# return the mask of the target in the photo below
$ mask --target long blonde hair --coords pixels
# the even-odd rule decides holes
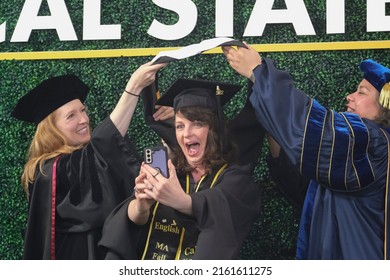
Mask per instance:
[[[24,167],[24,171],[21,178],[21,182],[24,189],[28,194],[28,184],[35,181],[35,173],[38,165],[39,166],[39,170],[44,176],[42,168],[44,162],[61,154],[69,154],[81,147],[81,146],[74,147],[67,144],[66,139],[62,132],[55,126],[56,115],[55,117],[56,110],[38,124],[36,131],[29,148],[27,162]]]

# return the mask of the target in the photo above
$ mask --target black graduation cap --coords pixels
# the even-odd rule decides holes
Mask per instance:
[[[71,74],[59,76],[52,77],[43,81],[21,98],[19,100],[17,104],[11,113],[11,116],[17,119],[28,122],[33,123],[37,125],[50,114],[63,105],[75,99],[79,99],[83,103],[88,95],[89,87],[75,75]]]
[[[197,106],[204,107],[216,110],[220,109],[240,90],[241,86],[228,83],[204,80],[186,79],[180,78],[175,81],[168,89],[162,97],[157,101],[156,105],[168,106],[173,107],[176,113],[180,108],[192,106]]]

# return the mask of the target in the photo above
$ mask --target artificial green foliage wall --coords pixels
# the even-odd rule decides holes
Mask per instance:
[[[152,59],[152,57],[120,57],[114,58],[54,60],[0,60],[0,168],[1,172],[0,199],[0,259],[21,259],[23,247],[23,236],[27,214],[27,201],[20,185],[20,179],[28,146],[34,132],[34,127],[10,118],[10,113],[17,100],[42,80],[54,75],[75,73],[92,88],[87,100],[93,127],[110,113],[123,90],[130,75],[139,65]],[[148,35],[147,31],[154,18],[169,25],[177,22],[177,14],[161,9],[149,0],[132,1],[128,0],[102,1],[102,24],[122,24],[122,40],[82,41],[82,30],[83,0],[65,0],[79,41],[60,42],[54,30],[33,31],[28,43],[13,43],[9,41],[25,1],[19,0],[9,0],[0,2],[0,23],[7,21],[6,41],[0,43],[0,52],[57,51],[167,47],[189,45],[215,36],[215,1],[193,1],[198,8],[198,22],[193,32],[181,40],[171,41],[159,40]],[[372,58],[390,67],[390,58],[388,49],[368,50],[291,52],[263,53],[277,62],[279,67],[288,70],[296,80],[296,86],[335,110],[343,110],[345,95],[355,90],[361,78],[358,65],[362,59]],[[346,20],[345,34],[326,35],[326,0],[304,0],[317,35],[310,36],[297,36],[291,24],[268,24],[262,37],[243,37],[244,30],[256,0],[234,0],[234,37],[255,44],[349,41],[372,41],[389,39],[389,32],[366,33],[366,1],[345,0]],[[264,185],[263,210],[241,252],[241,259],[293,259],[299,220],[299,209],[294,209],[273,185],[264,160],[268,148],[264,144],[264,155],[260,158],[254,175],[259,183]],[[232,117],[239,111],[245,99],[245,80],[234,72],[228,65],[222,54],[198,56],[171,63],[159,73],[159,82],[162,92],[177,78],[203,78],[243,84],[243,89],[225,109],[227,116]],[[140,153],[144,146],[152,145],[159,139],[145,125],[140,101],[128,133],[135,142]],[[39,15],[51,15],[47,5],[44,0]],[[285,8],[284,0],[276,0],[273,8]]]

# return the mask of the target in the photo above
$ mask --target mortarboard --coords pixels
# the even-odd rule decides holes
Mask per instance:
[[[84,102],[87,96],[89,89],[89,87],[85,84],[76,76],[72,74],[67,75],[57,76],[45,80],[27,93],[27,94],[20,98],[17,104],[11,113],[11,116],[17,119],[28,122],[38,124],[50,114],[63,105],[75,99],[80,99],[81,102]]]
[[[161,98],[157,101],[156,105],[168,106],[173,107],[176,113],[180,108],[192,106],[198,106],[218,110],[222,107],[240,90],[241,86],[228,83],[202,80],[184,79],[178,79],[172,84]]]
[[[382,65],[371,59],[368,59],[361,62],[360,68],[363,73],[364,78],[369,82],[378,90],[380,94],[379,102],[384,108],[390,109],[390,69]]]

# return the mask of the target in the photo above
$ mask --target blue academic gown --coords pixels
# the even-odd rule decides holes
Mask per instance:
[[[255,110],[256,117],[281,146],[289,158],[302,175],[311,179],[303,207],[297,247],[297,259],[386,259],[389,255],[389,215],[388,211],[389,163],[389,130],[367,119],[362,119],[357,115],[346,112],[340,113],[327,109],[316,101],[294,87],[293,81],[288,72],[277,70],[272,60],[265,58],[262,64],[253,70],[256,80],[250,100]]]

